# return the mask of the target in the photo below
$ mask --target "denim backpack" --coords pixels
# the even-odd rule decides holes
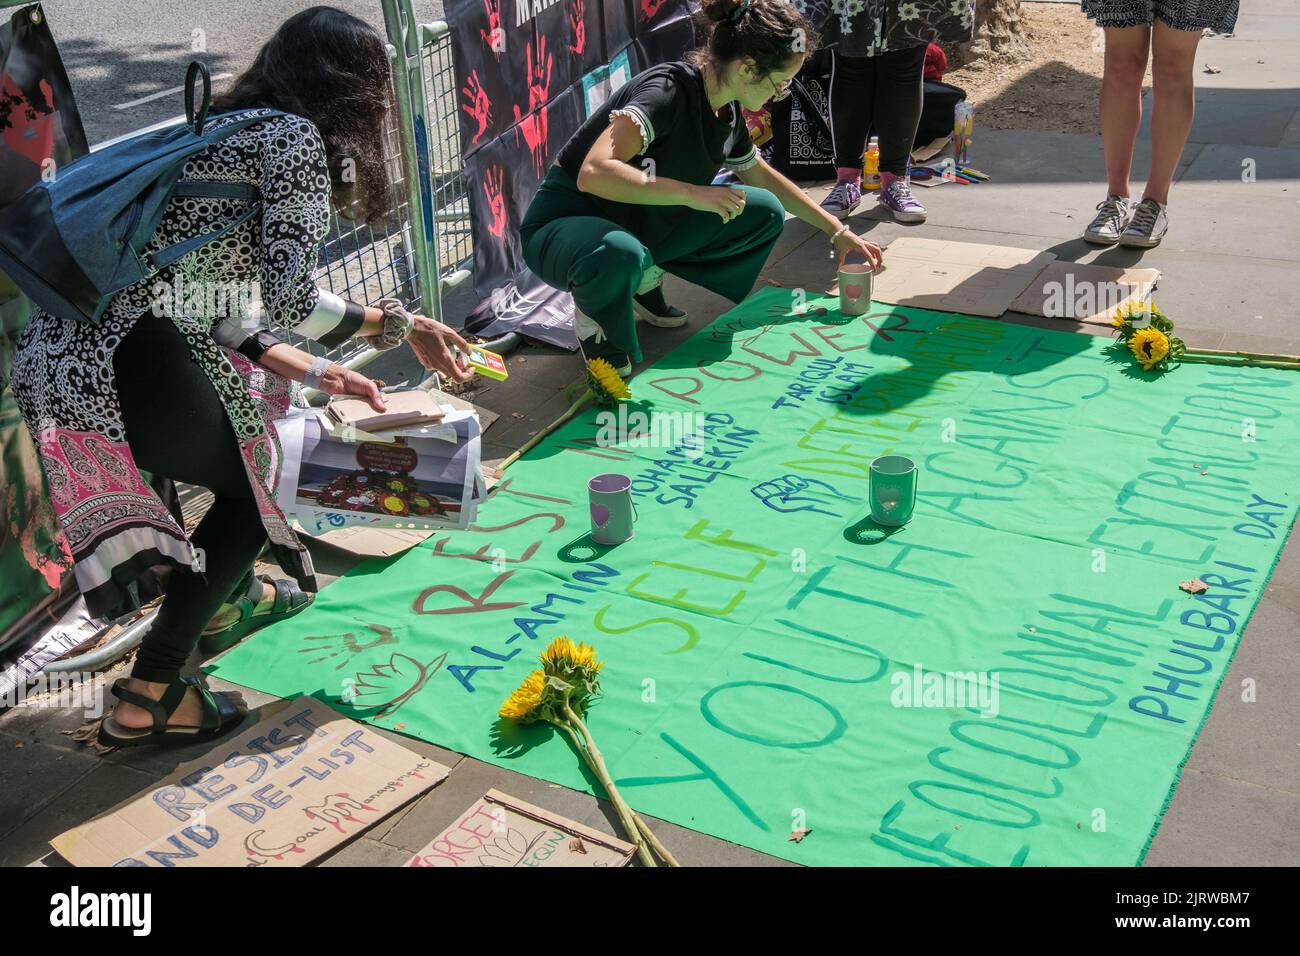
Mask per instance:
[[[245,115],[206,133],[203,128],[211,101],[210,75],[204,64],[192,62],[187,73],[185,89],[186,124],[139,135],[81,157],[59,170],[51,181],[39,181],[0,211],[0,266],[39,308],[66,319],[98,323],[115,293],[146,278],[261,213],[258,191],[250,184],[197,181],[178,182],[188,159],[252,124],[283,113],[274,111]],[[250,201],[249,209],[222,227],[147,254],[146,248],[172,197],[230,198]],[[203,77],[203,102],[196,118],[194,108],[194,79]]]

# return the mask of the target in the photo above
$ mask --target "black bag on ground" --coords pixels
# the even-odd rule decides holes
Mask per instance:
[[[792,95],[783,101],[767,104],[772,117],[772,138],[760,149],[764,159],[780,172],[796,181],[832,180],[836,174],[829,117],[831,51],[823,49],[811,55],[792,83]],[[923,146],[952,132],[955,105],[966,98],[965,90],[939,81],[923,81],[923,106],[913,147]]]
[[[966,99],[966,92],[959,87],[939,81],[925,80],[923,84],[923,107],[913,148],[924,146],[937,139],[951,134],[953,129],[955,106]]]

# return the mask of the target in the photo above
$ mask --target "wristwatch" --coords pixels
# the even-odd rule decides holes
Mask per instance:
[[[414,317],[404,308],[399,300],[391,297],[386,297],[379,300],[377,307],[381,309],[384,316],[383,329],[381,334],[363,337],[370,346],[381,351],[391,349],[401,344],[409,335],[414,327]]]
[[[332,362],[327,356],[318,356],[304,375],[302,385],[314,389],[320,389],[325,375]]]

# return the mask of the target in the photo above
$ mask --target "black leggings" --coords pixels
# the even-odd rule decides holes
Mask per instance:
[[[923,70],[927,45],[922,44],[911,48],[865,57],[850,57],[834,52],[829,98],[834,148],[834,160],[837,167],[862,169],[868,131],[874,129],[879,140],[881,171],[901,176],[905,174],[921,114],[923,98]]]
[[[174,480],[205,487],[215,495],[215,501],[190,538],[204,559],[204,571],[176,568],[170,576],[165,596],[154,622],[142,642],[131,676],[151,682],[168,683],[176,679],[208,623],[251,565],[267,540],[234,434],[219,396],[201,368],[192,360],[187,343],[169,318],[143,315],[114,353],[114,368],[128,445],[139,468]]]

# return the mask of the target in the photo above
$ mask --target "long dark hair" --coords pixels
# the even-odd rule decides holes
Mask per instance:
[[[335,207],[346,218],[378,223],[391,207],[393,191],[383,158],[384,118],[391,104],[389,61],[384,40],[376,30],[363,21],[334,7],[314,6],[287,19],[261,48],[251,66],[213,104],[214,113],[266,106],[303,117],[314,122],[324,139]]]
[[[816,47],[818,39],[811,24],[795,6],[786,0],[702,0],[696,22],[703,25],[707,38],[704,44],[689,55],[690,60],[698,67],[708,63],[717,73],[723,63],[748,57],[753,59],[760,73],[767,74],[780,70],[799,52],[811,53]]]

